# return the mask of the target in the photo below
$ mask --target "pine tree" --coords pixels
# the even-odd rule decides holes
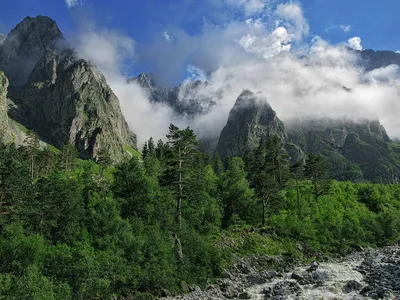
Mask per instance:
[[[143,159],[147,159],[145,158],[148,157],[149,153],[148,146],[147,147],[147,142],[145,142],[143,146],[142,155]]]
[[[306,162],[304,169],[304,174],[307,179],[312,181],[314,192],[314,196],[317,203],[318,203],[318,198],[322,195],[327,191],[329,187],[329,182],[327,181],[328,167],[327,160],[323,155],[310,154]]]
[[[227,170],[222,175],[220,179],[219,190],[219,196],[221,200],[224,212],[222,222],[223,227],[226,228],[235,223],[237,219],[253,224],[257,214],[257,209],[255,200],[254,190],[250,188],[249,183],[246,178],[246,174],[244,166],[244,162],[241,158],[235,157],[228,161]]]
[[[176,195],[177,199],[176,212],[176,223],[179,229],[181,222],[182,210],[182,206],[184,198],[185,181],[185,177],[187,169],[198,145],[195,134],[194,134],[193,130],[188,127],[181,131],[177,126],[170,124],[169,130],[169,134],[167,135],[169,148],[168,151],[169,156],[167,162],[166,178],[164,177],[169,185],[176,186]]]
[[[262,209],[262,224],[264,226],[267,209],[271,212],[276,212],[280,209],[281,203],[281,198],[279,193],[285,186],[290,176],[289,167],[289,161],[288,156],[279,137],[275,136],[267,142],[265,140],[261,140],[260,144],[257,148],[247,155],[247,162],[249,174],[248,176],[252,187],[254,188],[261,203]]]
[[[151,136],[148,142],[148,154],[152,156],[155,155],[155,147],[156,149],[154,141],[152,137]]]
[[[222,174],[224,171],[224,165],[220,158],[219,154],[218,152],[214,152],[211,158],[211,164],[213,169],[216,174]]]
[[[304,166],[302,161],[299,162],[295,164],[290,167],[290,171],[295,184],[296,191],[297,209],[298,213],[298,217],[301,218],[301,208],[300,189],[299,191],[300,183],[300,179],[301,181],[304,177]]]
[[[35,172],[36,160],[39,150],[40,144],[39,145],[39,140],[33,131],[29,131],[26,138],[25,139],[24,144],[26,145],[27,155],[28,153],[29,167],[29,171],[31,175],[31,177],[33,180],[35,176]]]
[[[96,161],[100,166],[100,175],[103,176],[104,170],[112,164],[112,162],[108,152],[105,148],[101,148],[97,154]]]
[[[74,161],[78,154],[76,148],[70,143],[68,143],[61,147],[60,152],[60,159],[61,169],[65,171],[69,171],[73,168]]]

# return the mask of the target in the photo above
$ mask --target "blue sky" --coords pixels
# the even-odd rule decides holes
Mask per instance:
[[[55,19],[63,31],[67,32],[75,28],[77,15],[88,15],[105,26],[119,29],[129,34],[138,42],[148,39],[163,27],[174,26],[178,25],[191,33],[197,32],[205,18],[217,23],[222,22],[231,17],[227,12],[215,8],[221,8],[222,4],[212,4],[224,1],[220,0],[211,1],[207,0],[107,0],[84,0],[83,6],[77,5],[71,9],[67,8],[64,0],[13,0],[2,6],[0,13],[0,30],[7,32],[25,16],[47,15]],[[365,48],[396,50],[400,49],[400,26],[398,20],[398,13],[400,9],[400,0],[386,0],[382,1],[370,0],[302,0],[301,2],[306,17],[314,34],[319,35],[332,42],[337,42],[343,40],[349,35],[357,35],[361,37]],[[347,34],[339,29],[339,25],[351,25],[351,30]]]
[[[152,47],[164,47],[156,40],[168,32],[185,33],[185,38],[201,35],[204,31],[204,25],[223,27],[230,23],[237,21],[243,22],[250,17],[268,19],[268,13],[274,10],[279,3],[285,3],[294,1],[263,0],[112,0],[13,0],[4,5],[0,12],[0,32],[6,33],[26,16],[47,15],[56,20],[59,26],[69,40],[74,40],[77,31],[81,31],[88,24],[96,24],[95,28],[104,28],[117,30],[135,41],[136,61],[133,68],[133,72],[146,71],[164,67],[154,63],[151,55],[160,55]],[[309,33],[305,40],[318,36],[333,44],[347,41],[350,37],[359,36],[362,40],[363,49],[380,49],[396,51],[400,49],[400,28],[398,20],[398,13],[400,9],[400,1],[396,0],[304,0],[295,2],[302,6],[302,12],[310,28]],[[267,3],[263,9],[251,15],[247,14],[244,8],[244,2]],[[205,69],[215,62],[206,62]],[[196,58],[196,62],[202,63],[203,59]],[[69,8],[67,2],[71,4]]]

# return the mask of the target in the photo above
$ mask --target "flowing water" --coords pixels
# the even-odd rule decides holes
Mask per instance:
[[[370,299],[400,299],[400,246],[393,246],[380,249],[369,249],[362,252],[355,253],[339,260],[317,263],[311,265],[286,268],[286,272],[272,271],[256,272],[248,262],[246,268],[239,268],[240,272],[232,272],[225,278],[220,280],[203,291],[198,288],[193,292],[188,294],[166,299],[206,300],[229,299],[242,299],[311,300],[347,300]]]

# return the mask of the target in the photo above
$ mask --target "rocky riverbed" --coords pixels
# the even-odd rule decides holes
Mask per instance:
[[[304,299],[328,300],[389,299],[400,299],[400,246],[392,246],[380,249],[369,249],[349,255],[343,258],[331,259],[324,262],[314,262],[310,265],[296,265],[292,262],[284,262],[277,260],[275,265],[280,266],[269,270],[258,272],[263,264],[274,265],[273,258],[262,257],[262,258],[240,261],[235,266],[225,273],[225,278],[219,279],[216,284],[209,285],[206,289],[202,290],[197,287],[189,287],[193,292],[175,297],[168,297],[163,299],[176,299],[191,300],[204,299],[208,300],[225,299],[266,299],[287,300]]]

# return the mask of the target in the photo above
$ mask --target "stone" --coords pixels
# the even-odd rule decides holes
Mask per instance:
[[[343,292],[346,293],[351,293],[351,292],[360,290],[362,286],[361,285],[359,282],[352,280],[350,281],[348,281],[343,288]]]
[[[302,276],[300,273],[293,272],[291,275],[291,278],[297,280],[297,281],[301,281],[304,280],[303,274]]]
[[[253,296],[249,293],[247,292],[243,292],[239,294],[237,298],[240,299],[251,299],[252,297]]]

